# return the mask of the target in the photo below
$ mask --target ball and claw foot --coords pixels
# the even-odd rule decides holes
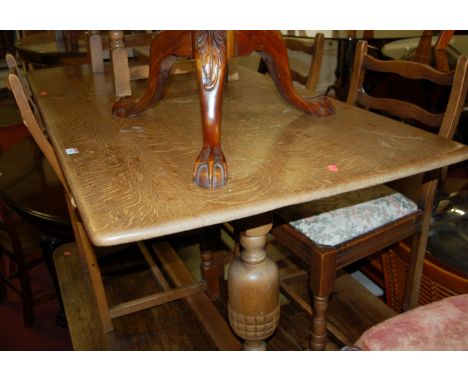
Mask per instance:
[[[308,112],[316,115],[322,117],[335,114],[335,108],[331,101],[327,97],[323,96],[319,96],[315,97],[303,97],[311,106]]]
[[[121,98],[113,104],[112,109],[112,113],[113,117],[130,117],[136,115],[141,111],[136,108],[138,98],[131,96],[126,96]]]
[[[225,185],[227,181],[227,164],[223,152],[219,146],[209,146],[204,148],[203,148],[195,162],[193,176],[193,182],[199,186],[208,189],[221,187]]]

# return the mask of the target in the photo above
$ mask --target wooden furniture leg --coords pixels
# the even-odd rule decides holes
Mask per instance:
[[[272,227],[272,223],[268,223],[247,229],[241,233],[240,241],[243,247],[240,258],[235,258],[230,266],[228,280],[228,313],[230,324],[235,333],[245,341],[243,345],[244,350],[266,350],[265,339],[272,335],[278,325],[280,313],[279,294],[279,273],[275,262],[268,258],[265,251],[266,235]]]
[[[227,167],[225,158],[221,148],[221,114],[222,96],[226,71],[227,54],[226,41],[226,31],[192,31],[193,51],[196,64],[202,113],[203,135],[203,147],[195,163],[193,175],[194,183],[204,188],[217,188],[226,184],[227,176]]]
[[[426,250],[427,240],[430,228],[432,216],[432,209],[427,206],[432,204],[428,197],[435,194],[438,186],[438,180],[434,180],[423,184],[423,187],[429,190],[423,194],[427,196],[423,203],[425,206],[421,224],[421,228],[419,234],[413,236],[411,256],[409,260],[405,290],[403,302],[403,311],[405,311],[416,308],[418,304],[420,290],[423,272],[424,262]]]
[[[312,325],[310,343],[311,350],[324,350],[326,345],[327,337],[327,319],[326,315],[328,307],[329,298],[334,288],[336,276],[336,251],[330,251],[321,256],[312,256],[310,264],[310,275],[309,286],[313,299],[313,310]]]
[[[155,36],[152,41],[150,51],[150,64],[148,82],[147,88],[145,94],[139,99],[131,96],[123,97],[113,105],[112,111],[114,116],[125,117],[134,116],[151,107],[162,97],[163,90],[171,69],[176,57],[191,57],[191,31],[162,31]]]
[[[315,97],[312,101],[308,101],[298,95],[293,86],[288,61],[287,48],[279,32],[275,31],[262,31],[236,31],[235,35],[236,41],[237,56],[245,56],[251,54],[254,50],[260,55],[266,64],[276,86],[281,95],[289,102],[301,110],[308,113],[320,116],[326,116],[334,113],[334,107],[330,101],[324,97]]]
[[[67,198],[66,198],[77,246],[79,249],[79,253],[83,256],[83,260],[88,269],[95,294],[97,305],[103,328],[104,333],[113,331],[113,325],[109,310],[105,291],[95,253],[92,245],[85,231],[77,211],[70,200],[71,196],[67,194]]]
[[[211,300],[220,296],[220,280],[224,273],[221,274],[218,265],[215,260],[215,253],[216,247],[220,240],[219,235],[219,228],[216,226],[206,228],[204,232],[203,242],[200,245],[201,265],[200,267],[202,279],[206,282],[206,294]]]
[[[235,41],[227,42],[227,32],[216,30],[204,31],[162,31],[154,37],[151,44],[149,77],[146,93],[139,99],[129,96],[122,98],[113,105],[113,115],[123,117],[136,115],[154,105],[161,96],[173,63],[176,57],[195,58],[202,114],[203,138],[203,147],[195,162],[193,174],[193,182],[203,188],[215,188],[224,186],[227,181],[227,163],[221,148],[221,114],[222,96],[226,72],[228,49],[230,57],[247,55],[254,51],[258,52],[266,62],[278,90],[285,99],[303,111],[318,116],[326,116],[334,113],[334,108],[331,102],[324,97],[316,97],[309,102],[298,95],[292,84],[286,46],[279,32],[271,31],[236,31],[230,34]]]

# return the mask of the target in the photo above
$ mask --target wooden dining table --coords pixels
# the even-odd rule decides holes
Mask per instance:
[[[240,220],[243,228],[240,239],[244,249],[231,265],[228,281],[229,295],[228,307],[230,324],[235,333],[245,340],[244,349],[264,348],[264,340],[274,332],[279,320],[279,282],[277,268],[264,251],[265,238],[272,226],[272,212],[277,209],[383,183],[439,168],[468,159],[468,147],[333,99],[336,114],[324,117],[312,116],[299,111],[282,99],[269,78],[239,67],[239,81],[230,82],[225,86],[222,107],[222,134],[223,150],[229,164],[227,185],[216,189],[203,189],[192,183],[193,160],[197,157],[202,140],[200,107],[197,80],[193,73],[171,76],[164,95],[155,107],[131,118],[112,118],[112,105],[115,101],[110,68],[103,73],[93,73],[88,65],[58,67],[30,72],[29,78],[52,143],[89,236],[96,246],[111,246],[159,237],[225,222]],[[132,93],[137,96],[144,93],[146,81],[134,81]]]
[[[68,65],[80,63],[85,63],[88,61],[86,44],[83,38],[83,33],[78,31],[57,31],[43,31],[36,33],[32,33],[25,36],[16,41],[15,46],[19,56],[24,62],[38,68],[50,66],[64,65]]]

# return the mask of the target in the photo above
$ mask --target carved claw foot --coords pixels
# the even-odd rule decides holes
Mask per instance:
[[[130,96],[126,96],[121,98],[113,104],[112,109],[112,115],[115,117],[130,117],[138,114],[140,111],[137,106],[138,97]]]
[[[223,152],[219,146],[209,147],[203,148],[195,162],[193,176],[193,182],[199,186],[206,189],[222,187],[227,183],[227,164]]]
[[[305,98],[307,102],[307,112],[315,115],[322,116],[326,116],[330,115],[335,114],[335,108],[331,101],[327,97],[323,96],[317,96],[319,97]]]

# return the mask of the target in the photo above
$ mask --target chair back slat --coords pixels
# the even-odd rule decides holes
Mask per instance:
[[[24,75],[22,70],[18,66],[16,59],[12,54],[7,53],[5,57],[9,70],[9,74],[15,74],[18,78],[21,84],[23,90],[27,99],[29,105],[41,130],[46,134],[42,116],[37,105],[31,90],[28,82]],[[6,81],[7,86],[9,87],[9,81]]]
[[[369,108],[386,112],[403,119],[411,119],[416,120],[430,127],[439,128],[442,122],[445,113],[439,113],[437,114],[431,113],[414,104],[404,101],[388,98],[383,98],[371,97],[363,91],[361,89],[358,94],[357,101],[359,104]]]
[[[446,73],[447,72],[441,72],[427,65],[415,62],[400,60],[393,60],[385,61],[379,60],[371,56],[366,55],[363,60],[363,64],[366,69],[379,72],[393,73],[409,79],[418,80],[427,80],[440,85],[450,86],[453,83],[454,71]]]
[[[422,63],[398,60],[386,61],[379,60],[367,54],[367,41],[361,41],[357,44],[352,76],[347,101],[348,103],[361,105],[374,110],[386,112],[396,117],[417,121],[427,126],[432,127],[434,132],[448,139],[452,139],[456,129],[463,108],[468,86],[468,56],[460,56],[455,70],[450,72],[442,72]],[[428,81],[436,85],[450,86],[450,94],[444,113],[432,113],[410,102],[384,97],[373,97],[365,91],[363,85],[365,74],[367,70],[379,72],[396,74],[407,79]]]
[[[302,41],[295,38],[285,38],[284,40],[288,49],[296,51],[299,51],[310,55],[314,53],[314,44],[310,45],[309,45]]]
[[[66,191],[68,191],[68,187],[54,150],[44,134],[38,123],[32,110],[24,89],[21,82],[16,74],[8,74],[8,81],[14,96],[24,122],[33,138],[50,164],[56,175],[64,187]]]

